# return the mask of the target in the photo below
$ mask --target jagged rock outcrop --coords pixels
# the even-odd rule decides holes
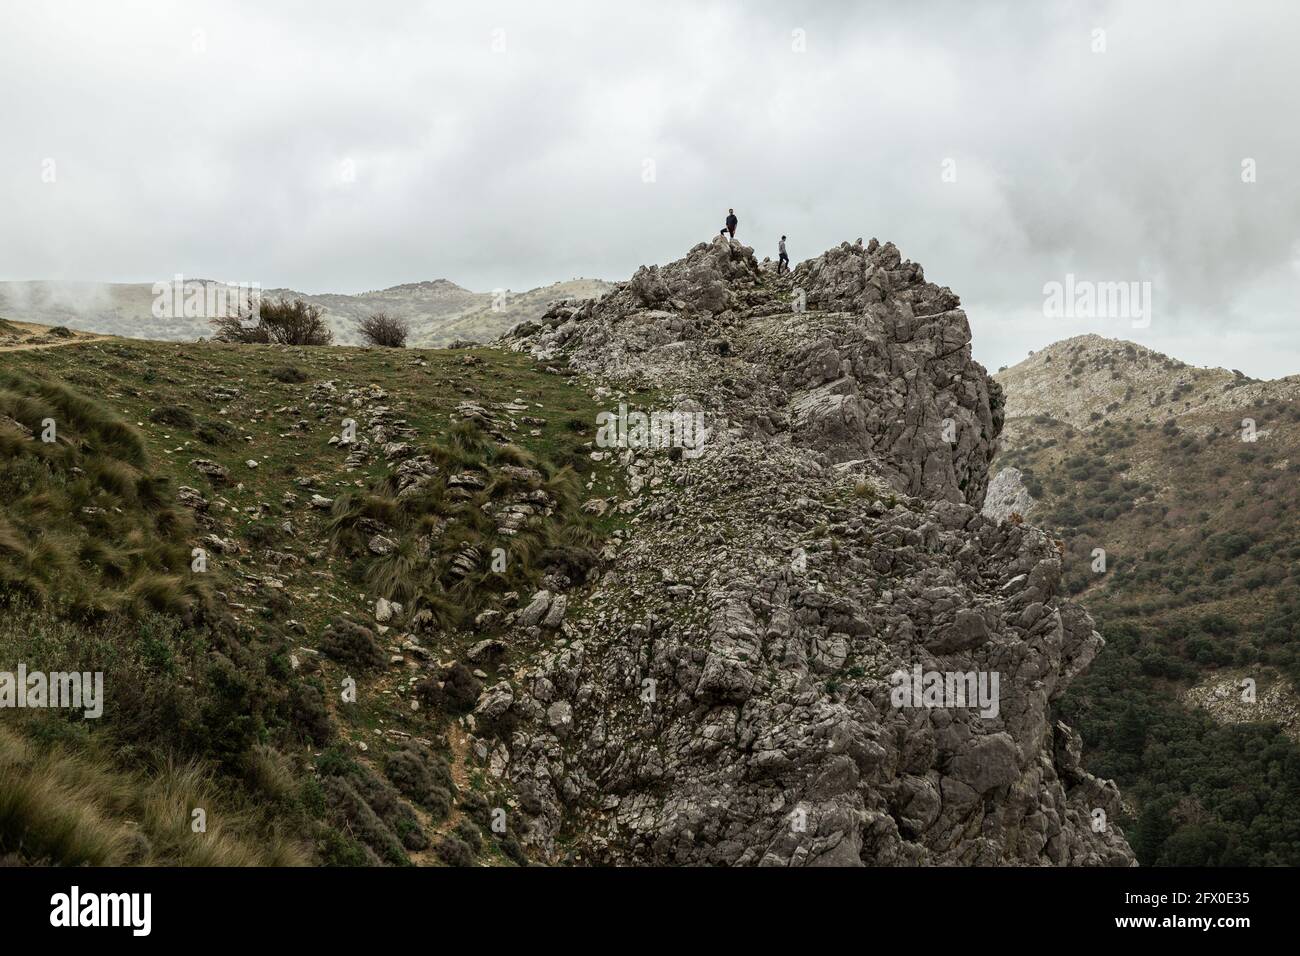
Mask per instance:
[[[1095,811],[1114,821],[1119,793],[1081,769],[1078,738],[1052,713],[1052,703],[1102,647],[1088,614],[1056,596],[1062,567],[1055,542],[1029,525],[1000,522],[980,513],[1002,417],[1000,392],[970,355],[970,328],[953,292],[932,284],[890,244],[844,244],[780,277],[740,244],[719,239],[666,266],[644,268],[598,303],[558,307],[513,332],[507,343],[589,373],[607,388],[652,387],[678,408],[706,417],[708,441],[688,456],[657,449],[613,449],[636,497],[619,505],[633,530],[607,549],[604,573],[595,585],[571,594],[555,643],[530,666],[486,691],[470,721],[488,768],[517,794],[512,827],[541,858],[618,863],[800,865],[897,864],[1131,864],[1132,854],[1113,822],[1095,832]],[[970,675],[972,698],[900,694],[900,676]],[[529,601],[514,625],[534,630],[554,598],[547,592]]]
[[[797,435],[801,444],[833,462],[868,460],[904,493],[981,504],[1002,415],[1001,391],[971,359],[969,325],[952,291],[925,282],[920,266],[901,260],[893,244],[844,245],[798,267],[791,276],[761,271],[749,247],[718,240],[697,246],[686,258],[662,267],[646,267],[600,302],[554,309],[517,342],[545,357],[563,349],[577,367],[617,380],[638,381],[688,394],[733,428],[746,433]]]

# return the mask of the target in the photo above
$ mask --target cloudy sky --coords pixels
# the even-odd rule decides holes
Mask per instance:
[[[474,290],[523,289],[577,276],[624,279],[643,263],[669,261],[717,231],[728,206],[737,208],[742,239],[773,257],[782,232],[796,261],[858,236],[888,239],[961,295],[974,329],[976,357],[995,370],[1054,340],[1088,331],[1136,340],[1193,363],[1230,366],[1261,377],[1300,373],[1300,137],[1294,112],[1300,91],[1300,4],[1289,2],[1001,3],[603,2],[157,2],[0,2],[0,278],[151,282],[177,274],[346,293],[444,276]],[[1046,317],[1043,286],[1070,274],[1082,282],[1151,282],[1152,319]]]

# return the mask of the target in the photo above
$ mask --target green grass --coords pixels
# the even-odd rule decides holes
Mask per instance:
[[[438,862],[433,850],[418,848],[462,823],[460,811],[436,814],[388,780],[391,767],[406,787],[421,776],[408,757],[392,762],[391,728],[434,741],[440,754],[451,717],[435,707],[408,707],[410,668],[357,673],[333,660],[304,655],[335,620],[372,624],[373,598],[385,596],[434,613],[438,657],[455,658],[481,636],[460,626],[508,589],[527,594],[549,570],[581,579],[603,539],[627,519],[585,515],[582,500],[622,492],[612,470],[589,459],[599,405],[579,380],[538,365],[526,355],[485,348],[444,352],[107,341],[0,354],[0,632],[0,669],[95,670],[105,673],[105,714],[98,722],[61,712],[3,716],[7,758],[23,775],[0,774],[0,805],[7,807],[0,851],[23,862],[308,862],[328,864]],[[378,449],[362,467],[346,470],[347,451],[327,443],[358,410],[346,394],[381,387],[395,416],[420,436],[409,441],[438,462],[440,478],[415,499],[397,501],[390,467]],[[501,536],[481,508],[540,491],[549,505],[512,536]],[[220,809],[224,838],[203,848],[168,808],[200,798]],[[499,440],[461,421],[456,405],[476,401],[505,423],[499,403],[523,403],[518,427]],[[369,553],[362,517],[390,524],[399,551],[383,559]],[[208,572],[191,572],[191,548],[210,534],[235,546],[208,550]],[[320,767],[313,753],[344,753],[359,769],[340,774]],[[485,487],[466,494],[447,486],[446,477],[465,471],[481,474]],[[479,555],[471,574],[449,577],[448,560],[469,547]],[[191,463],[208,458],[229,470],[229,481],[214,486]],[[196,488],[209,505],[197,516],[175,499],[180,485]],[[360,682],[357,704],[339,704],[339,682],[348,675]],[[38,441],[44,418],[56,419],[59,443]],[[150,793],[170,794],[146,821],[144,799]],[[508,551],[506,574],[491,570],[494,547]],[[514,648],[490,670],[507,670],[526,649]],[[336,500],[332,512],[308,506],[316,493]],[[328,380],[337,383],[336,400],[317,387]],[[415,788],[436,810],[446,801]],[[424,534],[434,538],[425,555],[416,549]],[[377,638],[387,658],[394,634]],[[505,859],[488,844],[485,859]],[[146,828],[147,852],[134,834]]]
[[[544,568],[563,568],[578,583],[595,564],[599,536],[592,521],[579,511],[581,483],[575,470],[539,458],[517,446],[495,442],[473,422],[460,422],[429,449],[439,472],[418,494],[399,499],[396,479],[389,475],[365,491],[350,493],[336,504],[332,531],[335,547],[353,559],[353,575],[373,592],[401,601],[414,611],[430,610],[440,628],[465,626],[495,595],[536,586]],[[367,552],[365,522],[381,522],[397,539],[397,549],[390,554],[376,557]],[[536,512],[511,534],[500,533],[488,511],[511,506],[533,508]],[[479,492],[449,486],[448,480],[468,473],[485,485]],[[473,568],[466,573],[457,558],[471,556]]]
[[[155,609],[183,612],[204,601],[203,588],[188,572],[194,530],[189,515],[169,503],[167,482],[153,471],[142,435],[100,405],[47,377],[0,368],[0,556],[0,602],[9,594],[62,609],[75,616],[90,617]]]

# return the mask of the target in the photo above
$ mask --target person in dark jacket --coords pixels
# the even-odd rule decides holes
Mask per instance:
[[[786,237],[784,234],[779,241],[779,259],[777,269],[778,274],[789,270],[789,259],[786,248]]]
[[[734,239],[738,221],[733,209],[729,209],[725,224],[731,238]]]

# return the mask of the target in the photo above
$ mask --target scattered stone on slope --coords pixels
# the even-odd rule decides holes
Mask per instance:
[[[198,472],[208,478],[213,485],[223,485],[229,480],[229,472],[227,468],[214,461],[206,459],[195,459],[190,463]]]

